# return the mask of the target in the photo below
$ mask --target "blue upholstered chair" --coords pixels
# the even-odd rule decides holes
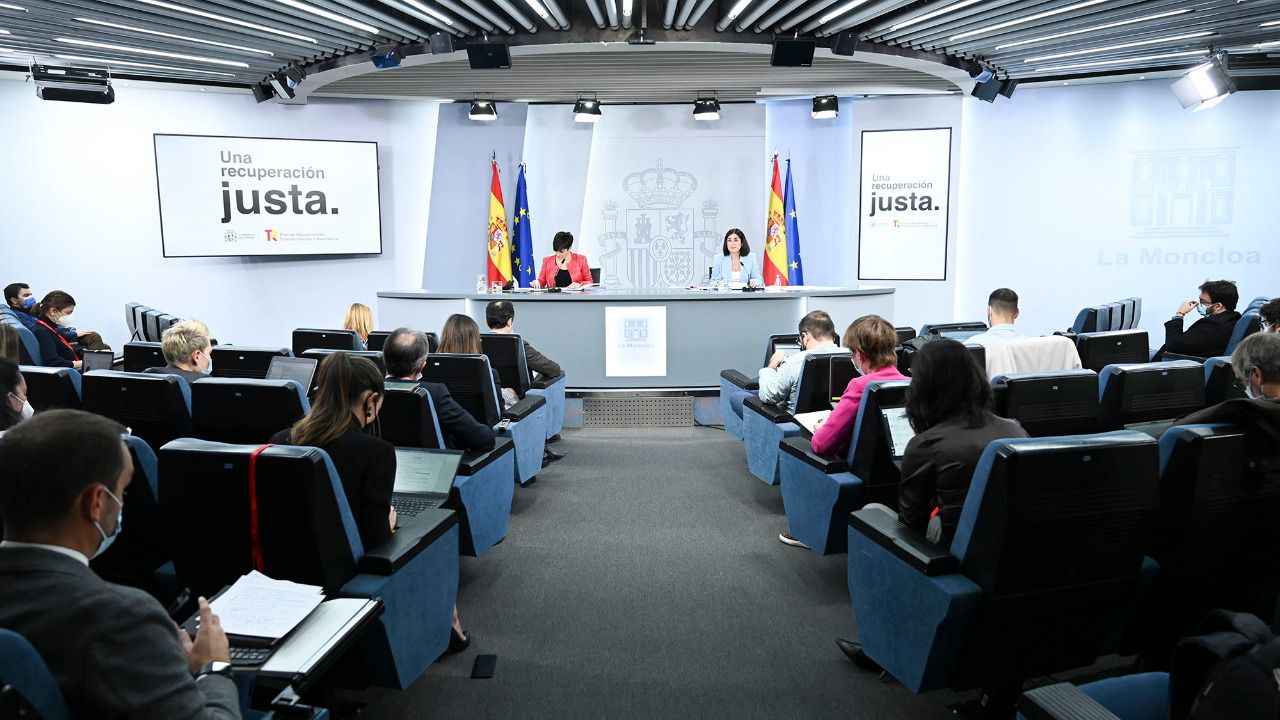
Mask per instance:
[[[779,473],[782,495],[790,534],[821,555],[846,552],[847,538],[847,514],[872,500],[896,508],[900,471],[889,450],[880,417],[882,409],[904,406],[908,381],[881,381],[868,384],[860,403],[849,452],[843,458],[816,454],[809,438],[796,436],[782,440],[779,458]]]
[[[1084,369],[1100,372],[1106,365],[1128,363],[1144,363],[1149,361],[1151,356],[1149,336],[1145,330],[1130,330],[1124,331],[1087,332],[1076,334],[1075,339],[1078,353]]]
[[[55,679],[42,657],[26,639],[17,633],[6,629],[0,629],[0,716],[7,718],[39,718],[43,720],[71,720],[71,716]]]
[[[1231,360],[1229,356],[1206,358],[1204,365],[1205,393],[1205,406],[1208,407],[1227,400],[1246,397],[1243,386],[1237,378],[1231,365]]]
[[[478,421],[493,428],[496,435],[511,438],[515,446],[515,464],[513,477],[520,485],[526,485],[535,478],[541,468],[546,437],[546,398],[530,394],[504,411],[498,388],[494,383],[488,358],[483,355],[449,354],[429,354],[423,373],[424,379],[445,384],[453,398]]]
[[[545,397],[546,405],[545,427],[547,440],[559,434],[563,428],[566,394],[566,377],[563,372],[555,377],[544,377],[534,380],[528,368],[523,339],[519,334],[486,333],[481,335],[484,353],[489,359],[491,366],[499,372],[503,387],[509,387],[515,390],[520,398],[532,395]]]
[[[1024,693],[1018,704],[1018,720],[1170,720],[1170,691],[1169,674],[1164,672],[1150,672],[1097,680],[1077,687],[1067,683],[1057,683],[1037,688]]]
[[[783,439],[799,435],[800,428],[788,410],[762,402],[758,397],[749,397],[743,404],[743,436],[749,470],[756,477],[768,485],[774,486],[779,483],[778,470],[779,444]],[[830,365],[834,358],[849,363],[850,357],[847,348],[840,353],[806,355],[798,378],[799,390],[796,412],[801,413],[831,408]]]
[[[143,439],[155,450],[171,440],[182,437],[188,437],[192,434],[190,388],[185,379],[174,375],[95,370],[84,375],[81,380],[82,404],[83,409],[112,419],[130,429],[132,434]]]
[[[1204,370],[1202,364],[1188,360],[1173,360],[1161,362],[1107,365],[1099,375],[1099,409],[1101,428],[1106,429],[1117,429],[1126,425],[1171,420],[1204,407]]]
[[[459,466],[455,486],[458,494],[461,534],[460,550],[464,554],[478,557],[506,537],[514,492],[515,454],[513,441],[508,437],[497,438],[492,451],[466,451]],[[383,438],[399,447],[437,449],[445,446],[431,397],[425,388],[414,382],[388,380],[386,394],[380,415]]]
[[[194,383],[191,387],[193,437],[207,440],[232,443],[261,444],[268,442],[276,432],[290,427],[309,412],[310,406],[304,389],[294,380],[265,380],[234,378],[207,378]]]
[[[81,409],[81,373],[71,368],[42,367],[22,365],[20,370],[27,384],[27,399],[36,411],[62,408]]]
[[[1233,353],[1236,347],[1244,338],[1261,330],[1261,319],[1259,310],[1252,310],[1244,312],[1234,327],[1223,355],[1229,356]]]
[[[385,608],[377,626],[360,640],[366,681],[402,689],[421,675],[447,648],[458,584],[458,534],[456,514],[447,510],[429,510],[403,524],[385,545],[364,549],[338,477],[328,455],[316,448],[288,446],[257,447],[184,439],[169,443],[159,452],[160,508],[179,580],[199,593],[212,592],[255,568],[255,555],[260,555],[260,571],[273,578],[322,586],[329,597],[381,597]],[[257,524],[251,517],[256,506]]]
[[[911,691],[921,692],[949,686],[955,689],[984,688],[991,718],[1011,712],[1025,678],[1093,664],[1111,637],[1116,616],[1131,604],[1158,503],[1158,446],[1153,439],[1141,433],[1124,431],[1086,436],[997,440],[989,445],[979,461],[950,549],[935,545],[882,511],[864,508],[849,517],[848,584],[864,652]]]
[[[139,373],[153,367],[162,367],[167,364],[163,354],[160,342],[142,341],[132,341],[125,344],[122,350],[123,363],[122,371]]]
[[[1000,416],[1017,420],[1031,437],[1095,433],[1100,430],[1098,402],[1098,375],[1090,370],[1078,369],[1052,372],[1015,373],[997,376],[991,380],[995,404],[995,412]]]
[[[743,439],[743,420],[731,409],[730,398],[736,390],[758,390],[757,378],[734,369],[721,371],[720,379],[719,408],[724,421],[724,429],[730,434],[739,439]],[[767,341],[763,361],[759,367],[765,367],[780,344],[787,344],[799,346],[799,336],[795,333],[770,335]]]
[[[272,359],[276,357],[293,357],[292,352],[287,348],[226,345],[219,345],[212,348],[211,357],[213,366],[212,377],[220,378],[265,379]]]
[[[123,496],[123,523],[128,532],[123,532],[106,552],[90,561],[90,565],[97,574],[108,581],[141,589],[159,597],[165,594],[155,572],[171,560],[159,515],[157,458],[150,446],[136,436],[127,436],[125,440],[133,459],[134,470],[132,479]]]
[[[356,330],[334,329],[298,328],[293,331],[292,336],[291,348],[294,355],[300,357],[309,349],[327,349],[360,351],[365,349]]]
[[[19,362],[24,365],[43,366],[43,357],[40,351],[38,342],[32,332],[19,321],[13,311],[6,308],[0,308],[0,324],[8,325],[16,332],[19,338]]]
[[[1111,305],[1101,305],[1082,309],[1077,315],[1070,330],[1075,334],[1099,332],[1105,332],[1111,330]]]

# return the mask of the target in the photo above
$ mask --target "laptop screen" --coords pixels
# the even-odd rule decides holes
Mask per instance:
[[[395,448],[397,462],[394,491],[404,493],[433,493],[446,496],[452,487],[462,455],[461,451]]]
[[[777,343],[774,347],[775,352],[780,351],[784,352],[787,357],[789,357],[801,351],[801,349],[799,345],[795,343]]]
[[[318,362],[312,358],[300,358],[277,356],[271,359],[266,376],[266,380],[293,380],[299,383],[305,392],[310,392],[313,375]]]
[[[881,412],[889,448],[891,453],[896,460],[903,457],[907,444],[915,434],[906,415],[905,407],[895,407],[893,408],[885,408]]]
[[[987,332],[983,329],[967,329],[963,330],[945,330],[938,333],[941,337],[963,342],[975,336]]]
[[[87,350],[83,352],[82,372],[88,372],[94,370],[110,370],[113,364],[114,358],[112,351],[106,350],[97,351],[91,350]]]
[[[387,380],[383,383],[386,390],[407,390],[411,391],[421,386],[418,382],[413,381]]]

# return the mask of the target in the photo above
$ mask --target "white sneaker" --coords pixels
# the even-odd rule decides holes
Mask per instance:
[[[810,549],[807,545],[790,535],[788,531],[784,531],[779,534],[778,539],[783,543],[790,546]]]

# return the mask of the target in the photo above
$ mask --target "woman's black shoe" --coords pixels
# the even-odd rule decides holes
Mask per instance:
[[[455,653],[465,650],[469,645],[471,641],[471,637],[469,633],[464,630],[461,636],[451,628],[449,644],[449,651]]]

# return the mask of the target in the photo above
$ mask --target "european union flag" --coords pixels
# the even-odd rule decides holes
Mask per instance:
[[[787,246],[788,270],[788,285],[795,286],[804,284],[797,216],[794,195],[790,161],[788,158],[785,186],[784,203],[785,229]]]
[[[524,165],[522,162],[517,185],[513,224],[514,229],[512,246],[514,279],[517,287],[531,287],[537,276],[537,269],[535,268],[532,244],[532,236],[528,206]]]

